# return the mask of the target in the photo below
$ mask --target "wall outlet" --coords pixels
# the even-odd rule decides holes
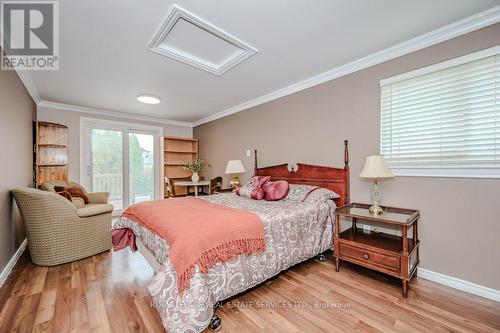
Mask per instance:
[[[246,150],[246,156],[249,157],[251,156],[251,150]]]

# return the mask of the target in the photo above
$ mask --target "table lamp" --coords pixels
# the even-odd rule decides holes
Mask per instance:
[[[384,213],[383,209],[379,205],[381,198],[381,190],[378,185],[378,181],[387,180],[392,179],[394,176],[390,169],[389,169],[385,160],[383,156],[379,155],[373,156],[367,156],[362,172],[361,170],[360,178],[364,180],[373,181],[373,185],[370,193],[371,197],[372,205],[369,209],[369,213],[373,215],[380,215]]]
[[[230,184],[233,190],[237,188],[240,184],[239,177],[238,179],[238,174],[245,173],[246,171],[241,161],[242,160],[229,160],[225,171],[225,174],[232,174],[234,175],[232,179],[230,180]]]

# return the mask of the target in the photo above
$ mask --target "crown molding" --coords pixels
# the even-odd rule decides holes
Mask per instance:
[[[41,100],[37,105],[39,107],[44,107],[64,111],[85,113],[90,114],[128,119],[134,120],[145,121],[153,123],[157,123],[171,125],[187,127],[193,128],[193,124],[189,122],[178,121],[161,118],[150,116],[140,115],[116,111],[86,107],[77,106],[68,104],[59,103]]]
[[[201,119],[192,123],[195,127],[259,105],[309,88],[323,83],[370,67],[396,58],[425,48],[451,39],[496,23],[500,22],[500,6],[496,6],[487,10],[427,33],[416,37],[404,42],[346,64],[293,84],[259,97]]]
[[[41,100],[41,98],[35,85],[31,77],[31,76],[27,70],[16,70],[16,72],[18,76],[23,84],[25,88],[33,100],[35,104],[38,104]]]
[[[35,85],[31,77],[30,72],[29,70],[16,69],[15,66],[13,70],[15,70],[19,78],[23,84],[28,93],[31,97],[35,104],[38,104],[41,100],[41,98]],[[0,53],[1,52],[6,56],[3,50],[4,49],[0,49]],[[15,46],[11,41],[11,46],[15,47]],[[2,34],[0,34],[0,38],[3,38]]]

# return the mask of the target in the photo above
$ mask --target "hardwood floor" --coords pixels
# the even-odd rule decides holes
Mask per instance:
[[[326,262],[321,263],[311,260],[296,266],[263,285],[224,304],[216,311],[222,319],[222,332],[450,332],[500,332],[500,304],[417,278],[412,281],[407,299],[402,299],[399,281],[343,262],[340,272],[335,272],[332,258],[330,253]],[[150,305],[151,300],[146,287],[154,272],[140,254],[132,254],[128,249],[115,253],[109,252],[69,264],[53,267],[37,267],[27,259],[22,260],[0,291],[0,332],[163,332],[161,321],[155,310]]]

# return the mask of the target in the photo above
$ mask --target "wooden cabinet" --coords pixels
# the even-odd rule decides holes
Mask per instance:
[[[183,169],[182,165],[186,162],[192,161],[198,158],[198,140],[189,138],[166,136],[163,139],[163,147],[164,175],[170,179],[174,183],[176,195],[187,195],[187,186],[175,186],[175,181],[184,181],[191,176],[190,172]],[[164,185],[164,196],[167,197],[166,187]]]
[[[403,296],[407,297],[408,284],[415,273],[419,262],[419,247],[418,232],[419,210],[414,210],[390,207],[386,207],[386,214],[374,216],[369,213],[369,205],[365,204],[352,203],[341,207],[336,210],[336,221],[334,241],[334,253],[336,269],[339,272],[340,260],[348,261],[401,279]],[[358,220],[364,220],[401,227],[401,236],[366,230],[357,227]],[[340,217],[350,218],[352,222],[352,227],[340,233]],[[412,228],[413,235],[409,239],[408,234],[409,228]]]
[[[68,128],[63,125],[46,122],[34,122],[35,139],[34,152],[35,156],[34,175],[34,183],[37,188],[44,182],[50,180],[68,180]]]

